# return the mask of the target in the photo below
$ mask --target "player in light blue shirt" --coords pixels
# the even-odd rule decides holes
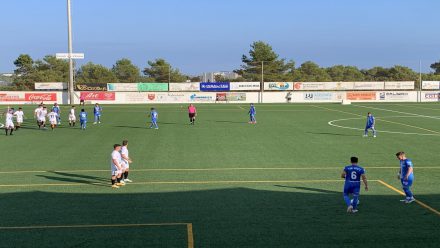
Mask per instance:
[[[86,129],[87,121],[88,114],[87,113],[84,109],[82,109],[79,115],[81,129],[84,130]]]
[[[250,117],[250,121],[247,123],[252,124],[256,124],[256,111],[255,107],[253,103],[251,103],[250,106],[250,108],[248,113]]]
[[[377,132],[375,128],[375,117],[369,112],[368,111],[366,125],[364,133],[364,137],[368,137],[368,133],[370,129],[373,131],[373,136],[374,138],[377,137]]]
[[[357,206],[358,206],[360,190],[361,186],[361,178],[365,185],[365,190],[368,191],[368,184],[364,168],[358,165],[358,157],[351,157],[351,165],[345,167],[341,175],[341,177],[345,179],[344,188],[343,194],[345,202],[347,206],[347,213],[354,213],[358,212]],[[350,199],[350,195],[353,195],[353,199]]]
[[[101,123],[100,118],[101,118],[102,110],[101,105],[100,107],[98,103],[96,103],[94,107],[94,122],[93,124]]]
[[[158,118],[158,113],[155,108],[151,108],[151,113],[150,111],[149,117],[151,117],[151,123],[149,129],[150,127],[150,129],[154,127],[155,129],[159,129],[157,122]]]
[[[415,202],[415,199],[411,190],[412,189],[410,189],[414,181],[413,164],[411,160],[406,158],[405,152],[399,152],[395,154],[397,158],[400,162],[400,169],[398,175],[398,179],[401,181],[402,187],[405,193],[406,197],[405,199],[400,201],[410,204],[409,203]]]
[[[52,107],[52,111],[56,113],[57,115],[57,124],[60,125],[61,123],[61,110],[57,103],[54,103],[54,106]]]

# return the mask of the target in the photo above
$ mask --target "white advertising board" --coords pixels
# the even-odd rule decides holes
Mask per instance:
[[[260,89],[260,82],[230,82],[230,90],[233,91],[259,91]]]
[[[422,84],[422,89],[425,90],[436,90],[440,89],[440,81],[423,81]]]
[[[385,83],[385,90],[411,90],[415,89],[415,82],[413,81],[398,81],[394,82],[388,81],[386,82]]]
[[[303,91],[313,91],[328,90],[332,91],[333,90],[351,90],[355,87],[353,82],[297,82],[295,83],[294,84],[294,90]]]
[[[200,83],[196,83],[192,82],[193,83],[170,83],[169,86],[169,90],[172,92],[196,91],[200,91]]]
[[[388,101],[393,102],[391,101],[398,102],[412,102],[417,101],[417,92],[413,91],[380,91],[375,94],[377,94],[376,99],[379,101]]]
[[[439,102],[440,100],[440,91],[430,91],[426,92],[422,92],[421,95],[421,101],[424,102]]]
[[[67,83],[61,82],[39,82],[34,84],[35,90],[63,90],[67,89]]]
[[[385,82],[354,82],[353,85],[353,90],[383,90],[384,88]]]

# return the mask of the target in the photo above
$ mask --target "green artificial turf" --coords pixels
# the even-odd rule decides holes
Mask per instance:
[[[89,116],[88,128],[84,131],[67,126],[68,106],[62,106],[62,125],[53,131],[38,130],[32,116],[34,106],[24,106],[26,118],[24,128],[9,136],[0,135],[1,166],[0,171],[0,221],[1,247],[190,247],[194,238],[194,247],[439,247],[440,216],[434,212],[440,210],[439,164],[440,108],[439,104],[386,104],[359,103],[347,106],[336,104],[272,104],[256,105],[258,125],[248,124],[248,105],[199,105],[196,126],[190,126],[185,105],[155,105],[159,113],[159,130],[148,129],[148,110],[152,105],[103,105],[102,124],[92,125],[92,106],[86,106]],[[347,215],[342,195],[343,182],[338,177],[351,156],[358,156],[370,182],[370,192],[361,191],[359,213]],[[113,144],[120,142],[128,138],[130,155],[133,159],[130,176],[134,183],[116,190],[110,188],[110,155]],[[396,177],[399,163],[393,154],[403,149],[414,162],[415,177],[414,190],[416,198],[433,209],[431,210],[416,203],[405,205],[398,200],[404,198],[385,184],[400,190],[400,184]],[[362,138],[366,112],[372,111],[377,121],[378,137]],[[5,229],[5,227],[26,227],[17,229]]]

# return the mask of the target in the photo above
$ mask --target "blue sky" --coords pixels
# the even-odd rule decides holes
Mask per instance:
[[[440,60],[440,44],[439,19],[440,1],[434,0],[245,0],[72,0],[74,43],[74,52],[85,52],[86,58],[82,63],[90,61],[110,66],[119,58],[127,57],[140,67],[145,67],[147,60],[163,57],[185,73],[196,74],[207,71],[230,70],[237,68],[240,64],[241,55],[247,53],[252,42],[258,40],[269,42],[281,57],[294,60],[298,65],[309,59],[325,67],[337,64],[351,65],[366,68],[378,65],[382,66],[405,65],[418,70],[419,60],[423,60],[423,71],[429,71],[429,64]],[[41,58],[45,55],[67,51],[66,0],[0,0],[0,73],[14,70],[13,61],[20,53],[28,53],[34,58]]]

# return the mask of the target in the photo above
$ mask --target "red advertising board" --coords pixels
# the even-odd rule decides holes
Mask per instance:
[[[57,94],[55,93],[25,93],[25,101],[35,102],[56,101],[57,101]]]
[[[115,99],[115,93],[113,92],[81,92],[79,97],[87,101],[94,101],[98,100],[103,101],[114,101]]]
[[[376,92],[347,92],[346,95],[347,100],[376,100]]]
[[[19,92],[20,93],[0,93],[0,102],[13,102],[24,101],[23,94]]]

